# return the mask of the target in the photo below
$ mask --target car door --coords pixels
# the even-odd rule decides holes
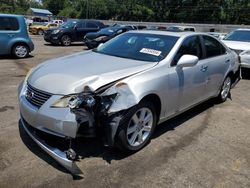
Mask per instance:
[[[96,32],[100,29],[98,25],[93,22],[86,22],[86,28],[87,32]]]
[[[78,22],[75,27],[76,37],[76,41],[83,41],[84,37],[86,33],[86,22]]]
[[[168,91],[171,98],[171,106],[166,109],[172,109],[172,111],[168,111],[166,115],[170,115],[177,112],[182,111],[196,104],[205,99],[206,86],[207,80],[207,62],[203,60],[204,54],[202,48],[200,37],[197,35],[193,35],[195,36],[190,36],[185,39],[182,43],[179,49],[175,55],[171,64],[168,80]],[[179,67],[177,64],[179,60],[183,55],[196,55],[199,59],[198,63],[194,66],[190,67]]]
[[[232,60],[231,60],[230,56],[224,46],[216,39],[210,36],[204,35],[202,36],[205,52],[205,59],[203,59],[207,62],[208,70],[208,81],[206,89],[206,94],[210,97],[216,95],[220,88],[224,78],[225,74],[226,74]]]
[[[7,54],[11,52],[11,45],[10,45],[12,40],[18,35],[19,31],[19,26],[18,21],[16,18],[12,17],[0,17],[0,54]]]

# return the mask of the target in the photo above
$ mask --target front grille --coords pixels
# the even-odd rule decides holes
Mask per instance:
[[[52,96],[52,94],[39,90],[33,87],[29,84],[27,84],[26,96],[25,94],[25,96],[28,101],[33,105],[39,108]]]

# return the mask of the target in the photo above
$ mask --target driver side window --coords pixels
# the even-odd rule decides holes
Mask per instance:
[[[183,55],[192,55],[197,56],[200,60],[202,57],[202,49],[200,41],[199,36],[193,36],[186,38],[183,42],[181,46],[177,52],[175,56],[171,65],[171,66],[175,66],[179,60]]]

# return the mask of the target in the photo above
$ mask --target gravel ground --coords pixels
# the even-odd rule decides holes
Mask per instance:
[[[239,187],[250,188],[250,96],[250,75],[240,81],[232,91],[232,100],[228,100],[222,104],[217,104],[212,100],[206,102],[181,115],[158,126],[151,142],[146,148],[130,156],[122,154],[117,151],[103,147],[98,139],[83,139],[79,145],[82,158],[77,164],[83,172],[83,176],[73,176],[38,147],[27,135],[19,125],[19,110],[17,96],[17,88],[20,82],[24,79],[25,75],[30,68],[48,59],[80,51],[86,48],[81,44],[76,44],[70,47],[51,46],[45,43],[40,36],[32,36],[36,48],[31,57],[23,60],[17,60],[7,56],[0,56],[0,182],[0,187],[108,187],[197,187],[234,188]],[[249,75],[249,71],[245,71],[245,75]]]

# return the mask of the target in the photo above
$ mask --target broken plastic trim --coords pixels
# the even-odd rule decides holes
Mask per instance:
[[[126,83],[122,82],[118,82],[118,83],[109,88],[102,93],[101,96],[108,96],[112,95],[117,94],[117,96],[115,100],[113,102],[108,110],[108,112],[109,114],[125,110],[139,103],[139,101],[130,88]]]
[[[35,133],[34,133],[27,128],[24,121],[23,121],[21,117],[21,122],[22,126],[26,132],[41,148],[42,149],[47,153],[59,163],[73,174],[78,175],[78,174],[82,174],[82,172],[77,166],[74,161],[68,159],[65,152],[62,151],[56,148],[54,148],[48,145],[42,140],[35,135]]]

